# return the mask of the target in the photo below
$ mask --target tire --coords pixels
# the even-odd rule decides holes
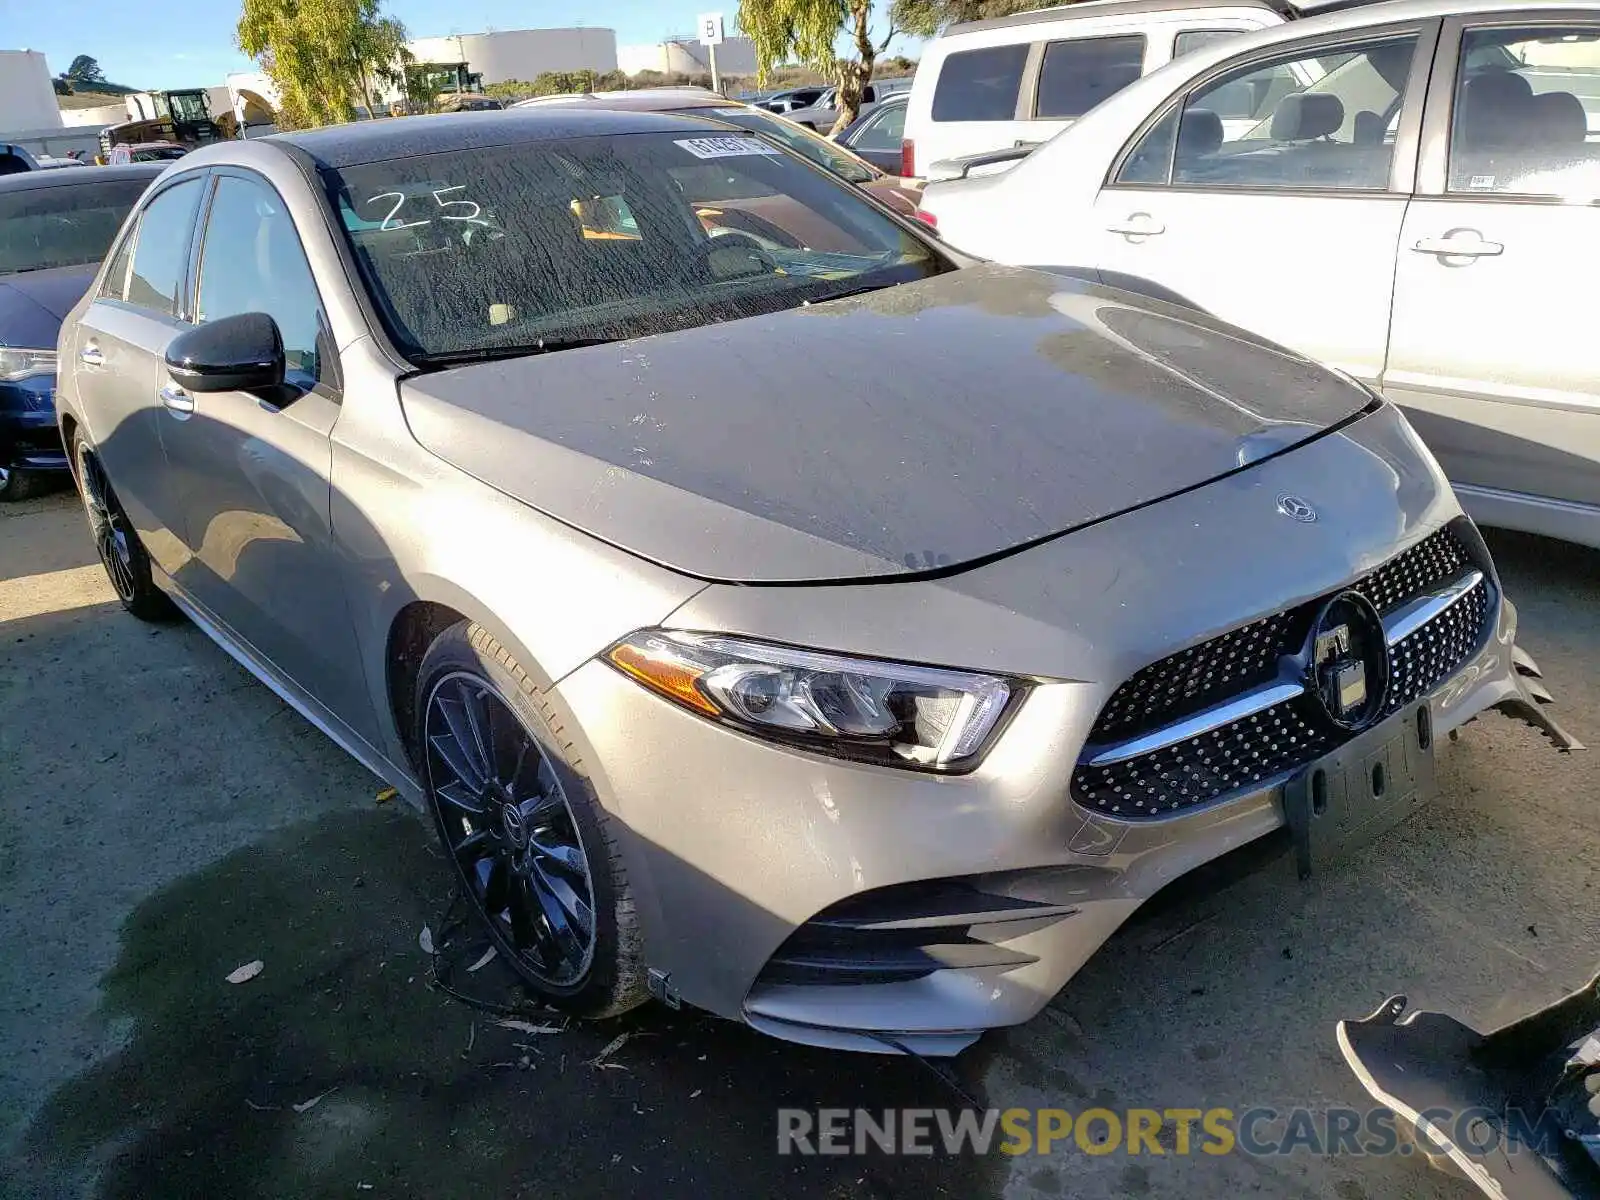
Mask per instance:
[[[150,558],[117,499],[109,479],[95,452],[80,435],[75,435],[71,449],[77,486],[102,565],[122,606],[137,619],[153,623],[167,623],[180,615],[172,602],[153,582]]]
[[[534,991],[555,1006],[589,1019],[616,1015],[640,1005],[648,996],[637,915],[611,816],[602,808],[560,717],[530,675],[486,629],[464,620],[441,633],[422,659],[414,705],[417,760],[437,832],[458,883],[500,955]],[[583,899],[570,860],[573,841],[584,860],[592,919],[586,964],[569,974],[573,956],[541,943],[558,944],[556,925],[570,916],[572,930],[581,929],[581,909],[549,906],[552,879]],[[489,743],[489,774],[510,780],[502,793],[494,783],[477,792],[461,785],[461,747]],[[482,718],[488,735],[471,730],[458,742],[449,716],[453,710],[463,723]],[[535,918],[518,921],[514,907],[520,886]],[[561,858],[534,854],[553,843],[561,845]],[[512,730],[528,739],[526,749],[516,750]],[[514,807],[522,814],[514,822],[505,814]],[[562,811],[550,798],[559,789]],[[458,854],[472,840],[480,848]],[[478,705],[470,721],[467,706]],[[562,957],[562,970],[550,964]]]
[[[44,473],[14,468],[0,468],[0,503],[16,502],[30,498],[46,490],[48,479]]]

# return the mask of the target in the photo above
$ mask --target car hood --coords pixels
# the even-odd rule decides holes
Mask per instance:
[[[61,321],[83,295],[94,278],[98,265],[88,267],[78,266],[0,275],[0,345],[34,348],[55,348]]]
[[[1371,394],[1307,360],[1188,309],[1048,273],[985,264],[853,298],[646,338],[455,368],[406,379],[401,396],[411,430],[424,447],[467,473],[563,522],[658,563],[707,579],[746,582],[811,582],[906,576],[970,564],[1189,489],[1316,436],[1368,406]]]

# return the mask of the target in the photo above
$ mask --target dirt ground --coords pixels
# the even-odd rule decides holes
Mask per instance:
[[[447,947],[451,983],[487,1002],[512,1003],[517,992],[495,963],[469,973],[478,945],[448,928],[446,875],[423,821],[397,804],[378,804],[375,781],[186,623],[153,630],[122,615],[102,577],[73,498],[66,493],[0,509],[0,1193],[9,1196],[466,1196],[926,1197],[1142,1196],[1462,1197],[1468,1193],[1411,1157],[1088,1156],[1072,1150],[1045,1158],[794,1158],[775,1154],[778,1107],[957,1107],[962,1092],[997,1107],[1358,1106],[1362,1095],[1334,1048],[1333,1021],[1369,1011],[1394,990],[1486,1026],[1578,986],[1600,961],[1600,771],[1593,757],[1559,757],[1529,729],[1490,715],[1470,728],[1441,761],[1444,796],[1360,862],[1300,884],[1283,861],[1221,889],[1178,895],[1120,933],[1034,1022],[988,1038],[957,1061],[950,1080],[914,1061],[822,1053],[777,1043],[716,1019],[651,1007],[609,1025],[527,1033],[431,987],[421,928]],[[1523,643],[1540,661],[1570,729],[1600,745],[1600,555],[1538,539],[1490,535],[1509,593],[1522,609]],[[255,980],[232,986],[224,977],[254,959],[266,964]]]

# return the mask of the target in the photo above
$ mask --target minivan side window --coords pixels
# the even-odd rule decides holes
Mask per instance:
[[[322,360],[322,305],[298,233],[279,196],[268,186],[235,176],[222,176],[218,181],[207,220],[198,278],[196,318],[199,323],[246,312],[265,312],[277,323],[285,350],[287,381],[306,390],[325,379],[327,366]]]
[[[1008,121],[1014,119],[1029,47],[1025,42],[952,53],[943,62],[935,88],[931,115],[933,121]]]
[[[1242,36],[1239,30],[1182,30],[1175,35],[1172,57],[1176,58],[1219,41]]]
[[[141,214],[126,297],[128,303],[168,316],[178,315],[178,297],[187,267],[195,214],[203,189],[202,179],[196,178],[178,183],[156,196]]]
[[[1146,44],[1144,35],[1120,36],[1076,39],[1052,42],[1046,46],[1038,82],[1034,116],[1044,119],[1067,119],[1080,117],[1105,99],[1136,81],[1142,75]]]
[[[1581,26],[1468,29],[1464,35],[1456,84],[1449,154],[1448,188],[1451,193],[1538,196],[1590,201],[1600,195],[1600,27]]]
[[[1416,34],[1387,35],[1368,41],[1252,62],[1214,78],[1189,93],[1145,134],[1124,159],[1115,182],[1208,189],[1300,189],[1382,191],[1388,187],[1394,148],[1393,133],[1418,41]]]

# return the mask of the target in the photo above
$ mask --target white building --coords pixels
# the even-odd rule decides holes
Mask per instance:
[[[107,126],[121,124],[129,119],[123,102],[85,108],[63,109],[60,114],[63,124],[68,127],[93,127],[96,131]]]
[[[531,81],[543,72],[591,70],[601,74],[619,67],[615,31],[601,26],[493,31],[422,38],[408,44],[418,64],[448,66],[464,63],[465,74],[476,77],[475,82],[485,85],[514,80]]]
[[[275,131],[275,111],[282,98],[276,84],[264,72],[235,72],[226,77],[227,106],[249,131],[247,136],[263,135]]]
[[[0,132],[43,131],[62,128],[63,123],[45,57],[41,52],[25,50],[0,50]]]
[[[668,74],[700,75],[710,73],[709,48],[700,44],[697,39],[687,36],[671,38],[658,43],[623,46],[617,49],[618,67],[630,77],[647,70]],[[756,54],[753,42],[750,38],[729,36],[716,50],[718,70],[722,75],[754,75],[757,70]]]

